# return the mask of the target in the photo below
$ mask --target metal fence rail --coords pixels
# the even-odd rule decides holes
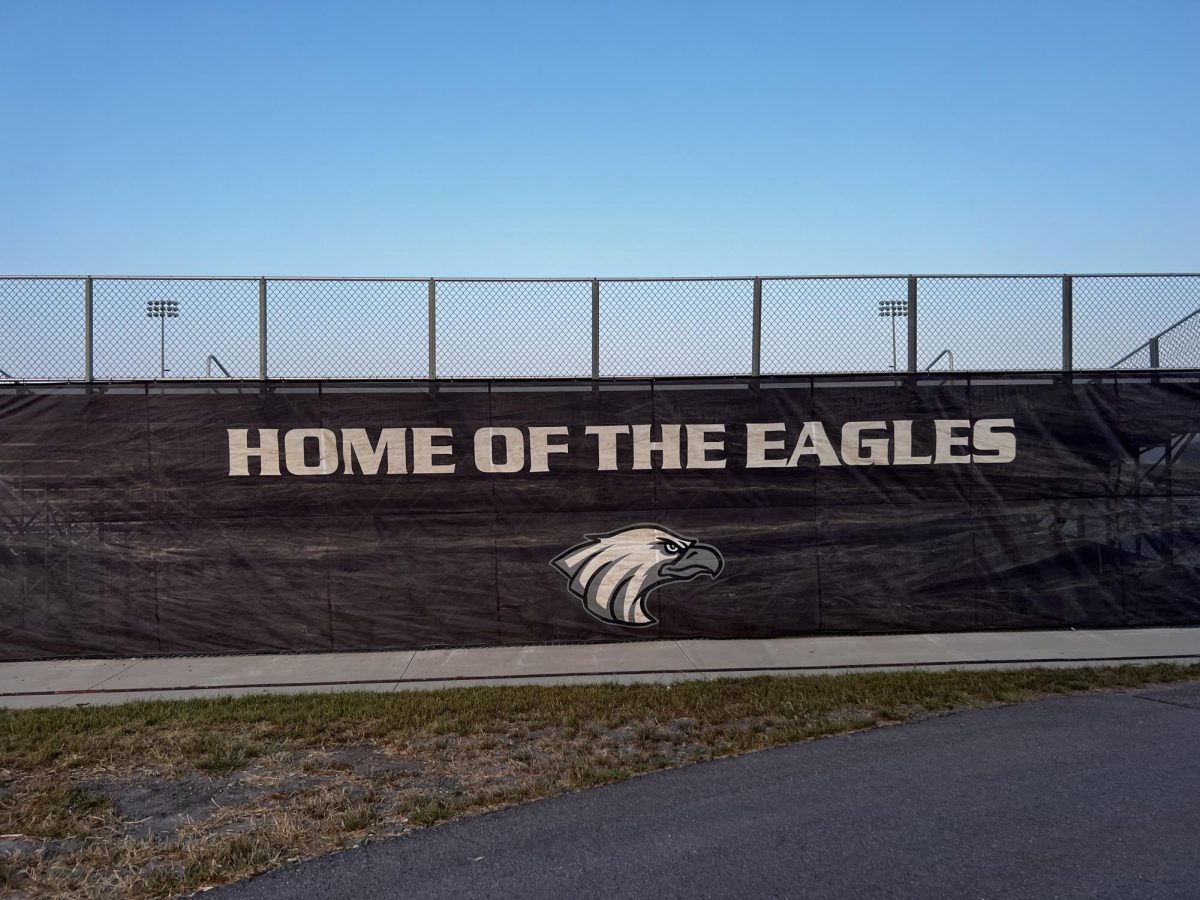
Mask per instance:
[[[282,378],[582,377],[919,371],[953,368],[970,371],[1200,367],[1200,274],[773,276],[585,279],[343,278],[147,276],[0,276],[0,380],[98,380],[207,377]]]

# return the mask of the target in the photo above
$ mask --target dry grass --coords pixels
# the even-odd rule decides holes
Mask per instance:
[[[1200,666],[1158,666],[752,678],[662,685],[470,688],[431,692],[264,695],[231,699],[139,703],[93,708],[0,711],[0,892],[12,895],[141,898],[175,896],[370,839],[399,834],[455,817],[707,759],[747,752],[943,711],[1025,700],[1056,693],[1130,688],[1162,682],[1200,679]]]

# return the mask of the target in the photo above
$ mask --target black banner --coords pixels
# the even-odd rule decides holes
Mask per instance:
[[[9,386],[0,391],[0,658],[265,650],[368,649],[703,636],[774,636],[807,633],[1200,623],[1200,454],[1191,441],[1200,428],[1200,375],[1095,375],[835,377],[577,382],[208,383]]]

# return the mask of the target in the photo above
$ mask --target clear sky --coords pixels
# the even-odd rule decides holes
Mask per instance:
[[[1200,270],[1200,2],[773,2],[319,3],[0,0],[0,273],[435,275],[613,275]]]

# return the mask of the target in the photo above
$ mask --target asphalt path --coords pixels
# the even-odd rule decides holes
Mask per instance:
[[[1200,685],[1178,685],[1118,694],[1077,696],[943,716],[675,770],[461,821],[292,866],[206,895],[233,900],[421,898],[767,898],[1200,898]]]

